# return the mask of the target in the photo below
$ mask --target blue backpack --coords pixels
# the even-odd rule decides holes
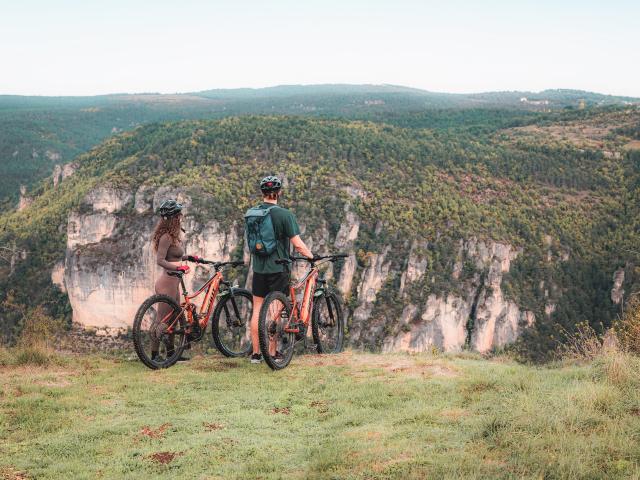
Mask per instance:
[[[244,214],[245,222],[245,230],[246,238],[250,252],[259,256],[269,256],[277,249],[277,241],[273,224],[270,212],[276,205],[266,208],[252,207]]]

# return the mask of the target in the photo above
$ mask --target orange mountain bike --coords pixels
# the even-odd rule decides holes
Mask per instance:
[[[186,289],[182,272],[169,272],[169,275],[179,277],[183,300],[180,305],[170,296],[159,294],[151,296],[140,307],[133,322],[133,340],[136,353],[142,362],[151,369],[167,368],[175,364],[186,349],[203,338],[210,319],[212,320],[212,334],[215,345],[225,356],[234,357],[247,355],[252,348],[247,329],[252,315],[252,295],[248,290],[232,286],[224,279],[222,271],[225,267],[237,267],[245,264],[241,261],[225,262],[216,262],[200,259],[198,263],[212,265],[216,273],[206,281],[198,291],[190,296]],[[191,300],[205,292],[204,299],[199,309]],[[218,301],[214,308],[216,297]]]
[[[276,371],[285,367],[291,362],[296,342],[305,338],[310,322],[313,337],[318,353],[337,353],[342,350],[344,339],[344,320],[342,307],[338,296],[330,288],[325,280],[319,277],[319,266],[323,261],[334,262],[341,258],[347,258],[346,253],[326,256],[317,256],[311,259],[303,257],[295,257],[290,260],[276,260],[280,264],[288,264],[292,261],[307,261],[310,265],[310,269],[299,282],[290,286],[290,300],[283,292],[272,292],[265,297],[259,316],[259,340],[262,355],[269,367]],[[302,291],[301,300],[297,298],[296,291]]]

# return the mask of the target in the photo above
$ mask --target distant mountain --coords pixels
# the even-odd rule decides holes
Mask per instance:
[[[50,97],[0,96],[0,203],[17,204],[20,185],[28,187],[51,174],[57,164],[62,166],[111,135],[148,123],[197,119],[210,119],[249,114],[278,114],[366,120],[416,128],[478,128],[482,130],[520,125],[531,120],[533,116],[556,109],[625,104],[640,101],[629,97],[619,97],[572,90],[550,90],[542,92],[498,92],[474,94],[457,94],[439,93],[393,85],[286,85],[256,89],[234,89],[212,90],[182,94],[117,94],[88,97]]]

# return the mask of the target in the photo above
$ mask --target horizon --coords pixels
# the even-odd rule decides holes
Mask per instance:
[[[105,10],[96,2],[27,0],[5,6],[0,22],[0,41],[4,73],[0,79],[0,93],[7,95],[42,96],[91,96],[126,92],[189,93],[213,89],[262,88],[279,85],[368,84],[403,85],[432,92],[463,94],[515,91],[539,92],[550,89],[569,89],[640,98],[640,58],[636,47],[640,21],[640,4],[627,0],[613,0],[605,5],[593,0],[556,2],[550,0],[514,2],[490,0],[480,5],[468,0],[455,0],[444,5],[434,1],[400,0],[392,3],[384,0],[313,1],[300,4],[291,0],[277,0],[268,4],[256,0],[226,1],[185,0],[178,8],[168,0],[112,1]]]
[[[196,91],[167,91],[163,92],[153,91],[130,91],[110,92],[82,95],[17,94],[0,92],[0,97],[22,97],[45,98],[62,98],[66,97],[81,98],[116,96],[150,95],[190,95],[214,91],[255,90],[253,91],[290,87],[317,87],[326,86],[349,87],[386,87],[405,88],[431,94],[442,95],[454,95],[467,96],[498,93],[516,93],[539,94],[549,91],[571,91],[589,93],[607,96],[618,97],[626,97],[640,100],[640,96],[626,95],[611,93],[604,91],[592,91],[573,88],[548,88],[541,90],[534,90],[516,89],[484,91],[455,92],[447,91],[438,91],[426,89],[409,85],[405,85],[381,83],[314,83],[306,84],[286,83],[253,87],[243,86],[220,88],[208,88]]]

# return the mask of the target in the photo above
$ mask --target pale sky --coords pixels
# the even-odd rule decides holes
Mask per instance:
[[[283,84],[362,83],[403,85],[434,91],[461,93],[506,90],[541,90],[549,88],[571,88],[640,97],[640,0],[537,0],[449,1],[385,0],[178,0],[0,0],[0,94],[55,95],[88,95],[123,92],[186,92],[217,88],[259,87]]]

